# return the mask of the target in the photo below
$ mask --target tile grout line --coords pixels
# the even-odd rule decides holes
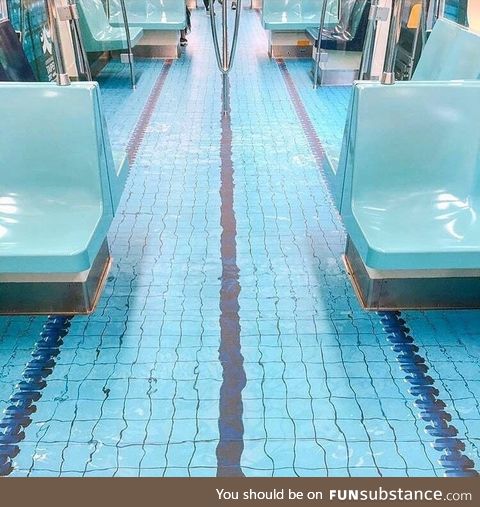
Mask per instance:
[[[0,477],[9,475],[14,471],[13,460],[20,452],[19,444],[25,437],[24,429],[28,427],[32,421],[31,415],[36,412],[37,408],[35,404],[42,396],[41,391],[45,388],[47,383],[45,379],[52,373],[56,363],[55,359],[59,354],[63,339],[67,335],[73,316],[49,316],[40,335],[40,339],[35,343],[32,353],[32,358],[27,364],[22,374],[21,380],[16,386],[16,390],[9,399],[9,403],[0,422]],[[131,135],[126,148],[129,164],[135,163],[139,151],[155,108],[172,64],[172,60],[166,60],[142,110]]]
[[[244,447],[243,434],[244,436],[242,391],[246,384],[246,376],[243,364],[244,360],[241,352],[239,306],[240,285],[236,243],[237,227],[234,206],[234,173],[232,157],[232,131],[230,115],[230,87],[227,79],[223,82],[227,88],[222,95],[227,103],[223,103],[221,123],[221,145],[220,149],[221,165],[221,185],[220,189],[221,205],[221,237],[220,244],[222,267],[220,294],[220,334],[219,359],[222,366],[222,384],[220,388],[219,413],[219,441],[216,449],[217,463],[217,476],[244,476],[241,466],[241,457]]]
[[[433,444],[434,449],[442,453],[439,462],[444,469],[447,476],[457,477],[464,476],[477,476],[474,462],[462,453],[465,449],[465,445],[462,439],[458,438],[458,430],[452,425],[447,425],[452,419],[451,414],[445,411],[446,404],[438,397],[439,391],[433,386],[434,382],[432,378],[426,374],[429,369],[424,358],[417,354],[419,348],[415,345],[412,337],[408,335],[409,330],[406,326],[400,312],[378,312],[388,339],[397,355],[397,359],[403,372],[407,373],[406,380],[412,386],[408,392],[416,398],[415,406],[420,412],[420,419],[432,423],[425,428],[427,433],[436,438]],[[331,196],[324,173],[325,151],[286,65],[283,59],[276,59],[277,64],[283,77],[289,94],[307,140],[321,173],[324,185]],[[337,209],[330,198],[332,206]]]

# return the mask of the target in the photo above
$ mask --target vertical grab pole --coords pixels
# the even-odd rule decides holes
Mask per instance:
[[[315,59],[314,78],[313,88],[316,89],[318,84],[318,72],[321,59],[321,50],[322,34],[324,29],[325,21],[327,6],[327,0],[323,0],[321,13],[320,17],[318,38],[316,42],[317,46],[317,50]]]
[[[48,21],[49,30],[52,43],[52,48],[53,56],[57,72],[57,76],[56,81],[58,86],[67,86],[71,84],[68,74],[66,73],[61,46],[59,29],[57,21],[57,8],[55,0],[44,0]]]
[[[392,9],[392,13],[390,23],[389,34],[387,43],[385,64],[384,67],[384,71],[382,75],[381,83],[387,85],[391,85],[395,83],[395,78],[394,69],[397,50],[397,46],[400,34],[401,24],[401,16],[405,0],[392,0],[393,4]]]
[[[120,0],[121,7],[123,20],[125,29],[127,46],[129,67],[130,69],[130,77],[131,81],[132,89],[136,89],[136,84],[134,67],[132,46],[131,43],[131,39],[128,21],[127,8],[126,10],[125,0]]]
[[[222,51],[220,48],[215,20],[215,10],[213,2],[210,5],[210,22],[213,42],[218,68],[222,74],[223,96],[223,113],[227,115],[228,93],[228,83],[229,85],[228,75],[233,65],[237,44],[242,4],[241,0],[237,0],[237,7],[235,15],[235,23],[231,50],[229,55],[228,44],[228,10],[226,0],[224,0],[222,7]]]

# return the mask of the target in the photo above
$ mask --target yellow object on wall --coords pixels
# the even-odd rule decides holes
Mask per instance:
[[[408,19],[407,28],[411,29],[415,29],[419,27],[421,19],[422,6],[421,3],[418,3],[413,6],[410,12],[409,18]]]

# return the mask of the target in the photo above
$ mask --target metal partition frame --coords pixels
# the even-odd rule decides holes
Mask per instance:
[[[384,69],[381,80],[381,83],[387,85],[391,85],[395,83],[395,78],[394,69],[397,50],[397,46],[400,34],[401,25],[403,8],[406,0],[393,0],[392,11],[386,53]]]
[[[71,84],[70,79],[65,69],[65,64],[61,44],[61,40],[58,23],[58,12],[56,2],[55,0],[44,0],[45,7],[47,15],[48,23],[52,45],[53,57],[57,73],[57,77],[56,81],[59,86],[67,86]]]
[[[91,81],[92,77],[87,55],[84,46],[79,23],[79,17],[76,0],[68,0],[68,6],[69,10],[67,18],[69,25],[78,75],[82,74],[86,80]]]
[[[377,30],[379,4],[379,0],[371,0],[368,22],[365,37],[364,45],[362,51],[362,55],[359,72],[359,80],[367,80],[371,79],[371,75],[374,49]]]
[[[7,18],[8,18],[8,10],[6,0],[0,0],[0,19]]]

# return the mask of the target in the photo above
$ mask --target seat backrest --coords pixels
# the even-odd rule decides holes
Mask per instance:
[[[113,208],[109,185],[110,173],[116,170],[112,166],[103,119],[100,108],[98,84],[94,83],[76,83],[70,86],[61,87],[51,83],[1,83],[0,88],[0,150],[3,159],[0,168],[0,186],[3,194],[15,194],[23,189],[43,194],[61,195],[65,188],[78,190],[78,194],[85,200],[98,202],[103,205],[104,212],[113,215]]]
[[[170,22],[174,19],[183,19],[186,15],[185,0],[125,0],[127,14],[134,14],[141,17],[150,13],[160,12],[165,22]],[[121,7],[120,0],[110,0],[110,10],[111,16],[121,16]]]
[[[284,12],[288,15],[289,13],[309,19],[315,19],[318,24],[323,3],[324,0],[263,0],[262,16],[267,17],[272,13]],[[338,0],[325,0],[328,2],[326,19],[338,19]]]
[[[376,83],[355,83],[350,111],[349,128],[346,132],[341,164],[337,173],[343,191],[340,206],[343,215],[355,199],[367,199],[374,194],[400,199],[402,195],[428,194],[432,196],[453,195],[461,199],[473,199],[480,202],[480,130],[477,125],[480,114],[480,81],[466,81],[457,83],[445,82],[399,82],[393,86],[387,86]],[[393,117],[395,128],[391,127]]]
[[[445,19],[440,19],[436,23],[422,53],[412,79],[418,81],[447,80],[480,79],[480,35],[460,25]]]
[[[79,15],[83,40],[87,51],[92,51],[96,49],[95,44],[101,34],[110,29],[110,25],[103,5],[102,0],[76,0],[79,8]]]

